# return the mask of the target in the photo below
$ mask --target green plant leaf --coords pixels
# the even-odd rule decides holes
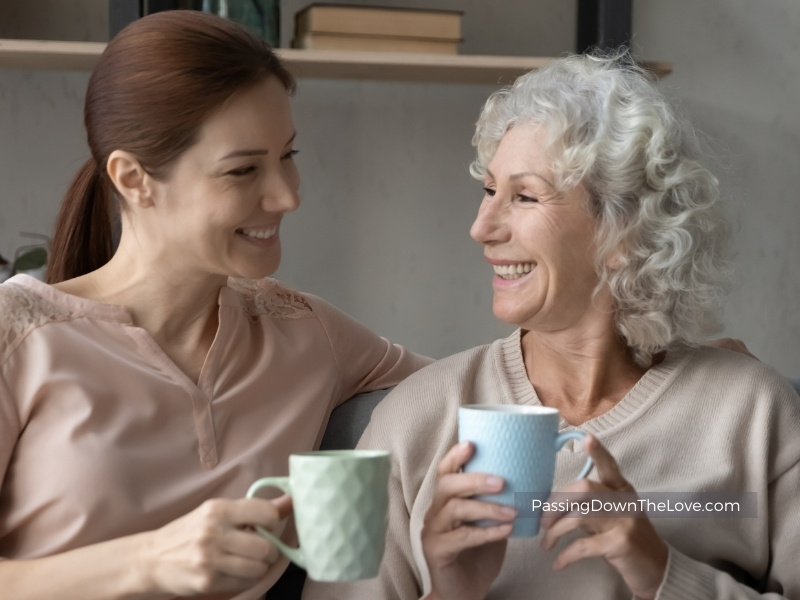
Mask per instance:
[[[47,258],[47,251],[43,248],[34,248],[24,253],[17,258],[14,264],[14,270],[17,272],[30,270],[40,268],[46,264]]]

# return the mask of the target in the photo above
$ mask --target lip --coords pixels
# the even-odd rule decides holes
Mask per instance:
[[[522,285],[524,285],[535,271],[535,268],[532,271],[516,279],[507,280],[495,274],[492,280],[492,285],[494,289],[506,289]]]
[[[510,265],[530,263],[536,265],[537,263],[531,260],[516,260],[494,259],[485,256],[485,260],[491,265],[496,266],[506,266]]]
[[[235,234],[240,239],[251,245],[261,248],[267,248],[272,246],[279,241],[280,223],[275,223],[267,225],[257,225],[241,227],[236,230]],[[275,231],[269,238],[254,238],[246,235],[241,231],[246,230],[263,230],[272,229],[273,227]]]

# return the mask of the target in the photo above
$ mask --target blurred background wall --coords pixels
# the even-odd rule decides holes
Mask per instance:
[[[473,155],[469,140],[482,103],[496,86],[302,79],[294,103],[303,205],[283,222],[282,233],[285,260],[276,276],[297,288],[324,296],[380,333],[415,350],[439,357],[491,340],[511,330],[491,316],[491,271],[467,233],[481,198],[481,186],[470,178],[467,169]],[[800,297],[800,111],[800,4],[795,0],[670,0],[634,0],[634,51],[639,58],[674,62],[674,73],[660,81],[663,91],[684,109],[715,150],[728,215],[733,225],[736,278],[724,315],[725,335],[743,338],[756,354],[786,375],[800,375],[800,312],[795,307]],[[75,171],[88,156],[82,125],[82,103],[89,72],[0,70],[0,253],[7,258],[25,241],[20,232],[50,233],[62,194]],[[369,0],[368,4],[463,10],[463,53],[558,56],[575,49],[576,6],[568,0]],[[107,39],[107,1],[1,0],[0,5],[0,38],[61,39],[103,41]],[[282,46],[290,44],[294,13],[310,0],[282,1]]]

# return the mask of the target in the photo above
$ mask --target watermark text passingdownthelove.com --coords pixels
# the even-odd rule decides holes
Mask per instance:
[[[587,494],[583,493],[556,492],[551,493],[520,492],[515,494],[515,505],[519,518],[534,518],[546,513],[556,513],[566,517],[630,517],[669,518],[757,518],[757,492],[603,492]]]

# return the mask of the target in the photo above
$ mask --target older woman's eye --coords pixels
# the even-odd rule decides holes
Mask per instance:
[[[494,197],[496,192],[496,190],[486,187],[483,188],[484,191],[487,196]]]
[[[517,194],[517,198],[520,202],[527,203],[537,203],[539,199],[521,194]]]

